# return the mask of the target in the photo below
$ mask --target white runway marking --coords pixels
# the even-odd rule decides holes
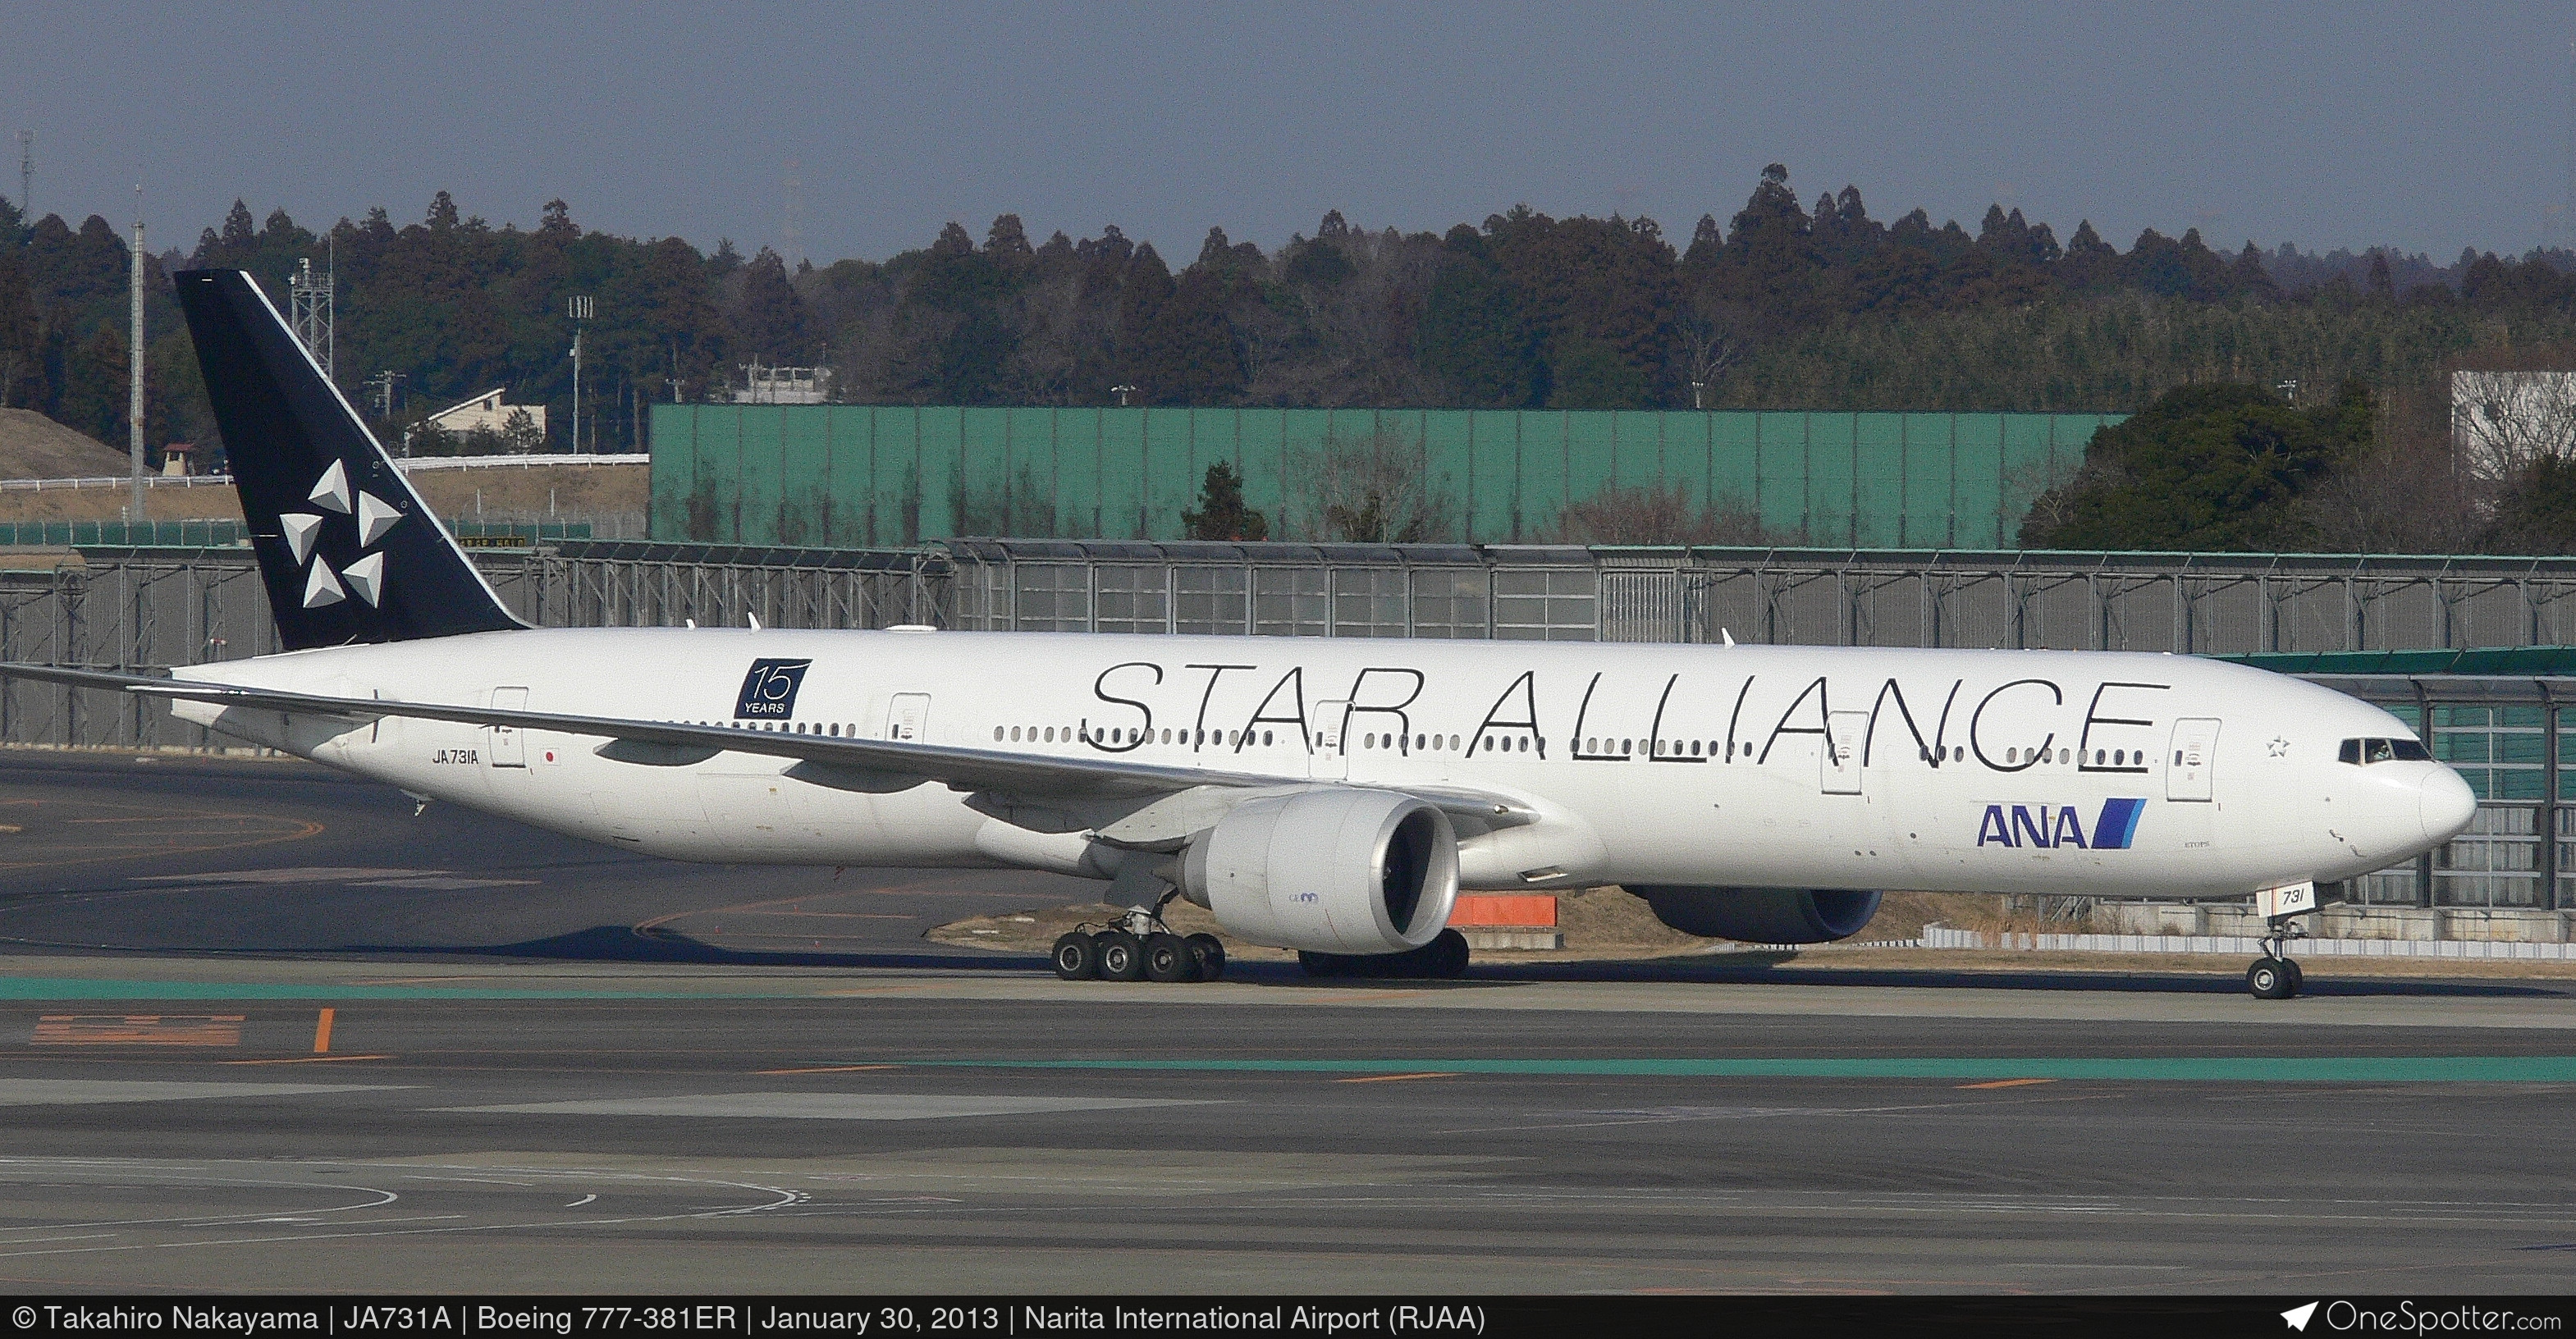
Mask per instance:
[[[437,1108],[455,1113],[793,1119],[904,1120],[1111,1110],[1210,1104],[1176,1100],[1100,1098],[750,1092]]]
[[[352,881],[364,879],[390,879],[444,874],[448,871],[397,868],[341,867],[318,866],[178,875],[134,876],[132,881],[139,883],[172,883],[285,884]]]
[[[340,1085],[232,1082],[0,1079],[0,1106],[57,1105],[317,1095],[388,1090],[400,1085]]]

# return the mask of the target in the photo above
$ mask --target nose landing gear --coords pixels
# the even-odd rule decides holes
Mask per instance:
[[[2257,999],[2273,1000],[2294,998],[2304,985],[2300,965],[2288,955],[2288,945],[2297,938],[2309,937],[2302,918],[2319,911],[2325,904],[2342,899],[2344,884],[2302,881],[2257,890],[2254,897],[2257,912],[2263,917],[2267,932],[2260,942],[2264,956],[2249,967],[2246,974],[2247,991]]]
[[[2303,984],[2303,974],[2299,964],[2286,953],[2289,942],[2306,934],[2291,917],[2278,917],[2271,922],[2272,933],[2262,939],[2261,944],[2265,956],[2250,965],[2246,973],[2247,988],[2254,998],[2269,1000],[2288,999],[2297,996]]]

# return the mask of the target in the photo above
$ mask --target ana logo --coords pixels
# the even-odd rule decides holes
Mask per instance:
[[[315,556],[316,542],[327,517],[318,513],[283,513],[279,518],[282,532],[297,565],[311,564],[302,599],[303,608],[313,609],[343,602],[352,593],[370,607],[378,606],[384,589],[385,554],[369,551],[335,574],[329,563]],[[352,517],[356,525],[359,548],[370,550],[404,515],[398,508],[350,485],[343,462],[334,459],[308,494],[308,500],[324,510]]]
[[[734,712],[735,718],[785,719],[791,716],[803,677],[812,663],[810,659],[764,659],[754,660],[743,682]]]
[[[2146,800],[2139,798],[2114,798],[2105,802],[2089,833],[2074,806],[1988,804],[1981,821],[1976,845],[2050,849],[2060,847],[2121,850],[2129,849]]]

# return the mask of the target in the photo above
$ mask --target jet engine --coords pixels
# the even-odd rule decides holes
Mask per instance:
[[[1688,934],[1767,944],[1804,944],[1840,940],[1859,932],[1874,917],[1882,898],[1881,892],[1820,889],[1629,885],[1628,890],[1647,900],[1655,916],[1667,926]]]
[[[1456,839],[1448,815],[1414,797],[1384,790],[1333,787],[1248,800],[1230,809],[1217,824],[1188,843],[1180,888],[1187,899],[1210,910],[1229,931],[1256,942],[1286,948],[1337,954],[1387,954],[1418,948],[1434,939],[1446,925],[1460,884]]]

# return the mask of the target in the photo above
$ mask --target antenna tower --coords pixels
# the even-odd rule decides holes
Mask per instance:
[[[335,273],[329,269],[319,276],[314,273],[308,257],[299,260],[297,270],[290,281],[292,331],[321,369],[327,380],[334,380],[335,333],[334,328]]]
[[[35,141],[35,131],[23,128],[18,134],[21,150],[21,194],[20,203],[23,225],[32,226],[34,219],[32,211],[32,183],[34,172],[33,145]]]
[[[784,219],[782,246],[782,260],[791,275],[804,258],[801,248],[801,201],[800,160],[790,159],[787,164],[787,174],[782,182]]]

